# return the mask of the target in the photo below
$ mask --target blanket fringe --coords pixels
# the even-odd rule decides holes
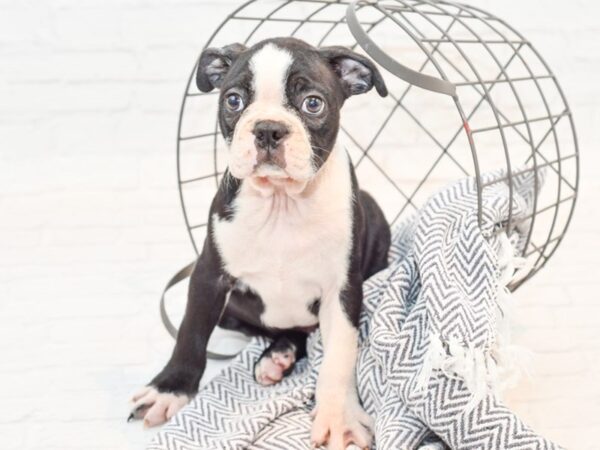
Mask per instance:
[[[499,283],[496,301],[498,309],[495,340],[491,349],[476,348],[453,337],[444,340],[439,333],[430,333],[429,338],[429,345],[416,381],[416,387],[420,390],[426,390],[434,371],[440,370],[446,377],[463,380],[472,397],[466,407],[469,411],[490,391],[499,394],[507,388],[514,386],[523,375],[529,375],[528,369],[531,359],[531,353],[522,347],[511,344],[511,326],[515,302],[508,288],[525,264],[525,260],[515,255],[514,247],[507,235],[502,233],[499,240],[498,255]]]
[[[466,409],[471,409],[486,395],[491,385],[491,374],[496,372],[494,359],[484,351],[470,346],[465,346],[456,339],[451,338],[445,344],[438,333],[431,333],[428,350],[425,356],[422,367],[417,377],[416,388],[422,391],[426,389],[434,371],[440,370],[446,377],[463,380],[472,396]]]

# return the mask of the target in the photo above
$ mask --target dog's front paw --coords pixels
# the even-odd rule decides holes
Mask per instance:
[[[326,445],[328,450],[343,450],[353,444],[361,449],[370,448],[372,437],[372,419],[362,408],[355,399],[347,404],[341,403],[327,403],[327,400],[323,400],[317,406],[312,414],[314,419],[311,436],[311,440],[313,447],[318,447],[322,445]]]
[[[177,394],[166,392],[159,392],[155,387],[147,386],[135,394],[131,399],[133,406],[130,414],[127,420],[142,419],[145,427],[153,427],[164,423],[171,418],[184,406],[189,402],[190,398],[184,394]]]
[[[256,381],[260,384],[264,386],[272,385],[282,380],[287,374],[291,372],[296,361],[296,355],[293,348],[277,350],[274,349],[264,353],[257,362],[254,369],[254,376]]]

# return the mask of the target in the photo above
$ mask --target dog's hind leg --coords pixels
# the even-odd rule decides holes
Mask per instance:
[[[262,354],[255,364],[254,369],[254,376],[256,381],[260,384],[265,386],[272,385],[280,381],[286,376],[291,373],[297,361],[306,355],[306,343],[307,335],[299,331],[286,331],[276,336],[271,344]]]
[[[372,197],[366,191],[359,191],[360,205],[364,219],[364,224],[361,241],[363,243],[362,252],[361,272],[364,280],[388,266],[387,260],[391,239],[390,227],[386,220],[384,213]]]

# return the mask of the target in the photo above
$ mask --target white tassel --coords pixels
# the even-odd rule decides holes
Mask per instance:
[[[512,325],[516,303],[508,287],[522,278],[523,274],[528,274],[532,262],[521,257],[515,256],[516,250],[505,232],[499,235],[500,247],[498,253],[498,263],[501,273],[497,295],[498,313],[496,320],[496,340],[490,356],[494,369],[494,375],[489,371],[489,385],[495,390],[500,392],[514,385],[523,375],[528,373],[528,366],[531,359],[531,353],[519,346],[511,345],[511,339]]]
[[[514,300],[507,286],[514,281],[518,269],[528,271],[526,259],[515,256],[515,249],[505,232],[499,235],[498,255],[499,283],[497,298],[499,313],[496,319],[496,333],[493,349],[480,349],[460,341],[458,337],[450,337],[444,343],[438,333],[431,333],[427,352],[417,379],[417,390],[426,390],[434,370],[441,370],[448,378],[462,379],[472,396],[466,406],[467,410],[474,408],[490,391],[500,391],[514,384],[524,373],[525,361],[530,359],[528,353],[518,346],[510,345],[512,312],[514,308]]]
[[[439,334],[435,333],[431,333],[430,336],[428,349],[418,376],[416,386],[417,390],[423,391],[427,388],[433,372],[433,370],[440,369],[446,357],[446,353],[441,340]]]

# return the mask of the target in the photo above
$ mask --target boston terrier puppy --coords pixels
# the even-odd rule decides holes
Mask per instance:
[[[386,267],[391,231],[380,208],[369,194],[359,190],[350,157],[338,142],[340,109],[348,97],[375,89],[383,97],[388,93],[380,72],[369,59],[342,47],[315,48],[294,38],[271,38],[248,48],[240,44],[205,49],[199,60],[196,85],[204,93],[219,88],[219,125],[229,148],[229,165],[211,205],[205,242],[190,279],[188,302],[172,356],[163,370],[133,398],[132,418],[143,418],[147,426],[159,425],[171,417],[195,395],[206,365],[208,341],[215,325],[273,339],[254,367],[255,381],[266,386],[276,383],[292,371],[296,361],[305,355],[307,333],[320,327],[325,355],[319,371],[311,443],[338,450],[352,443],[363,448],[371,444],[371,420],[361,407],[356,393],[355,368],[363,280]]]

